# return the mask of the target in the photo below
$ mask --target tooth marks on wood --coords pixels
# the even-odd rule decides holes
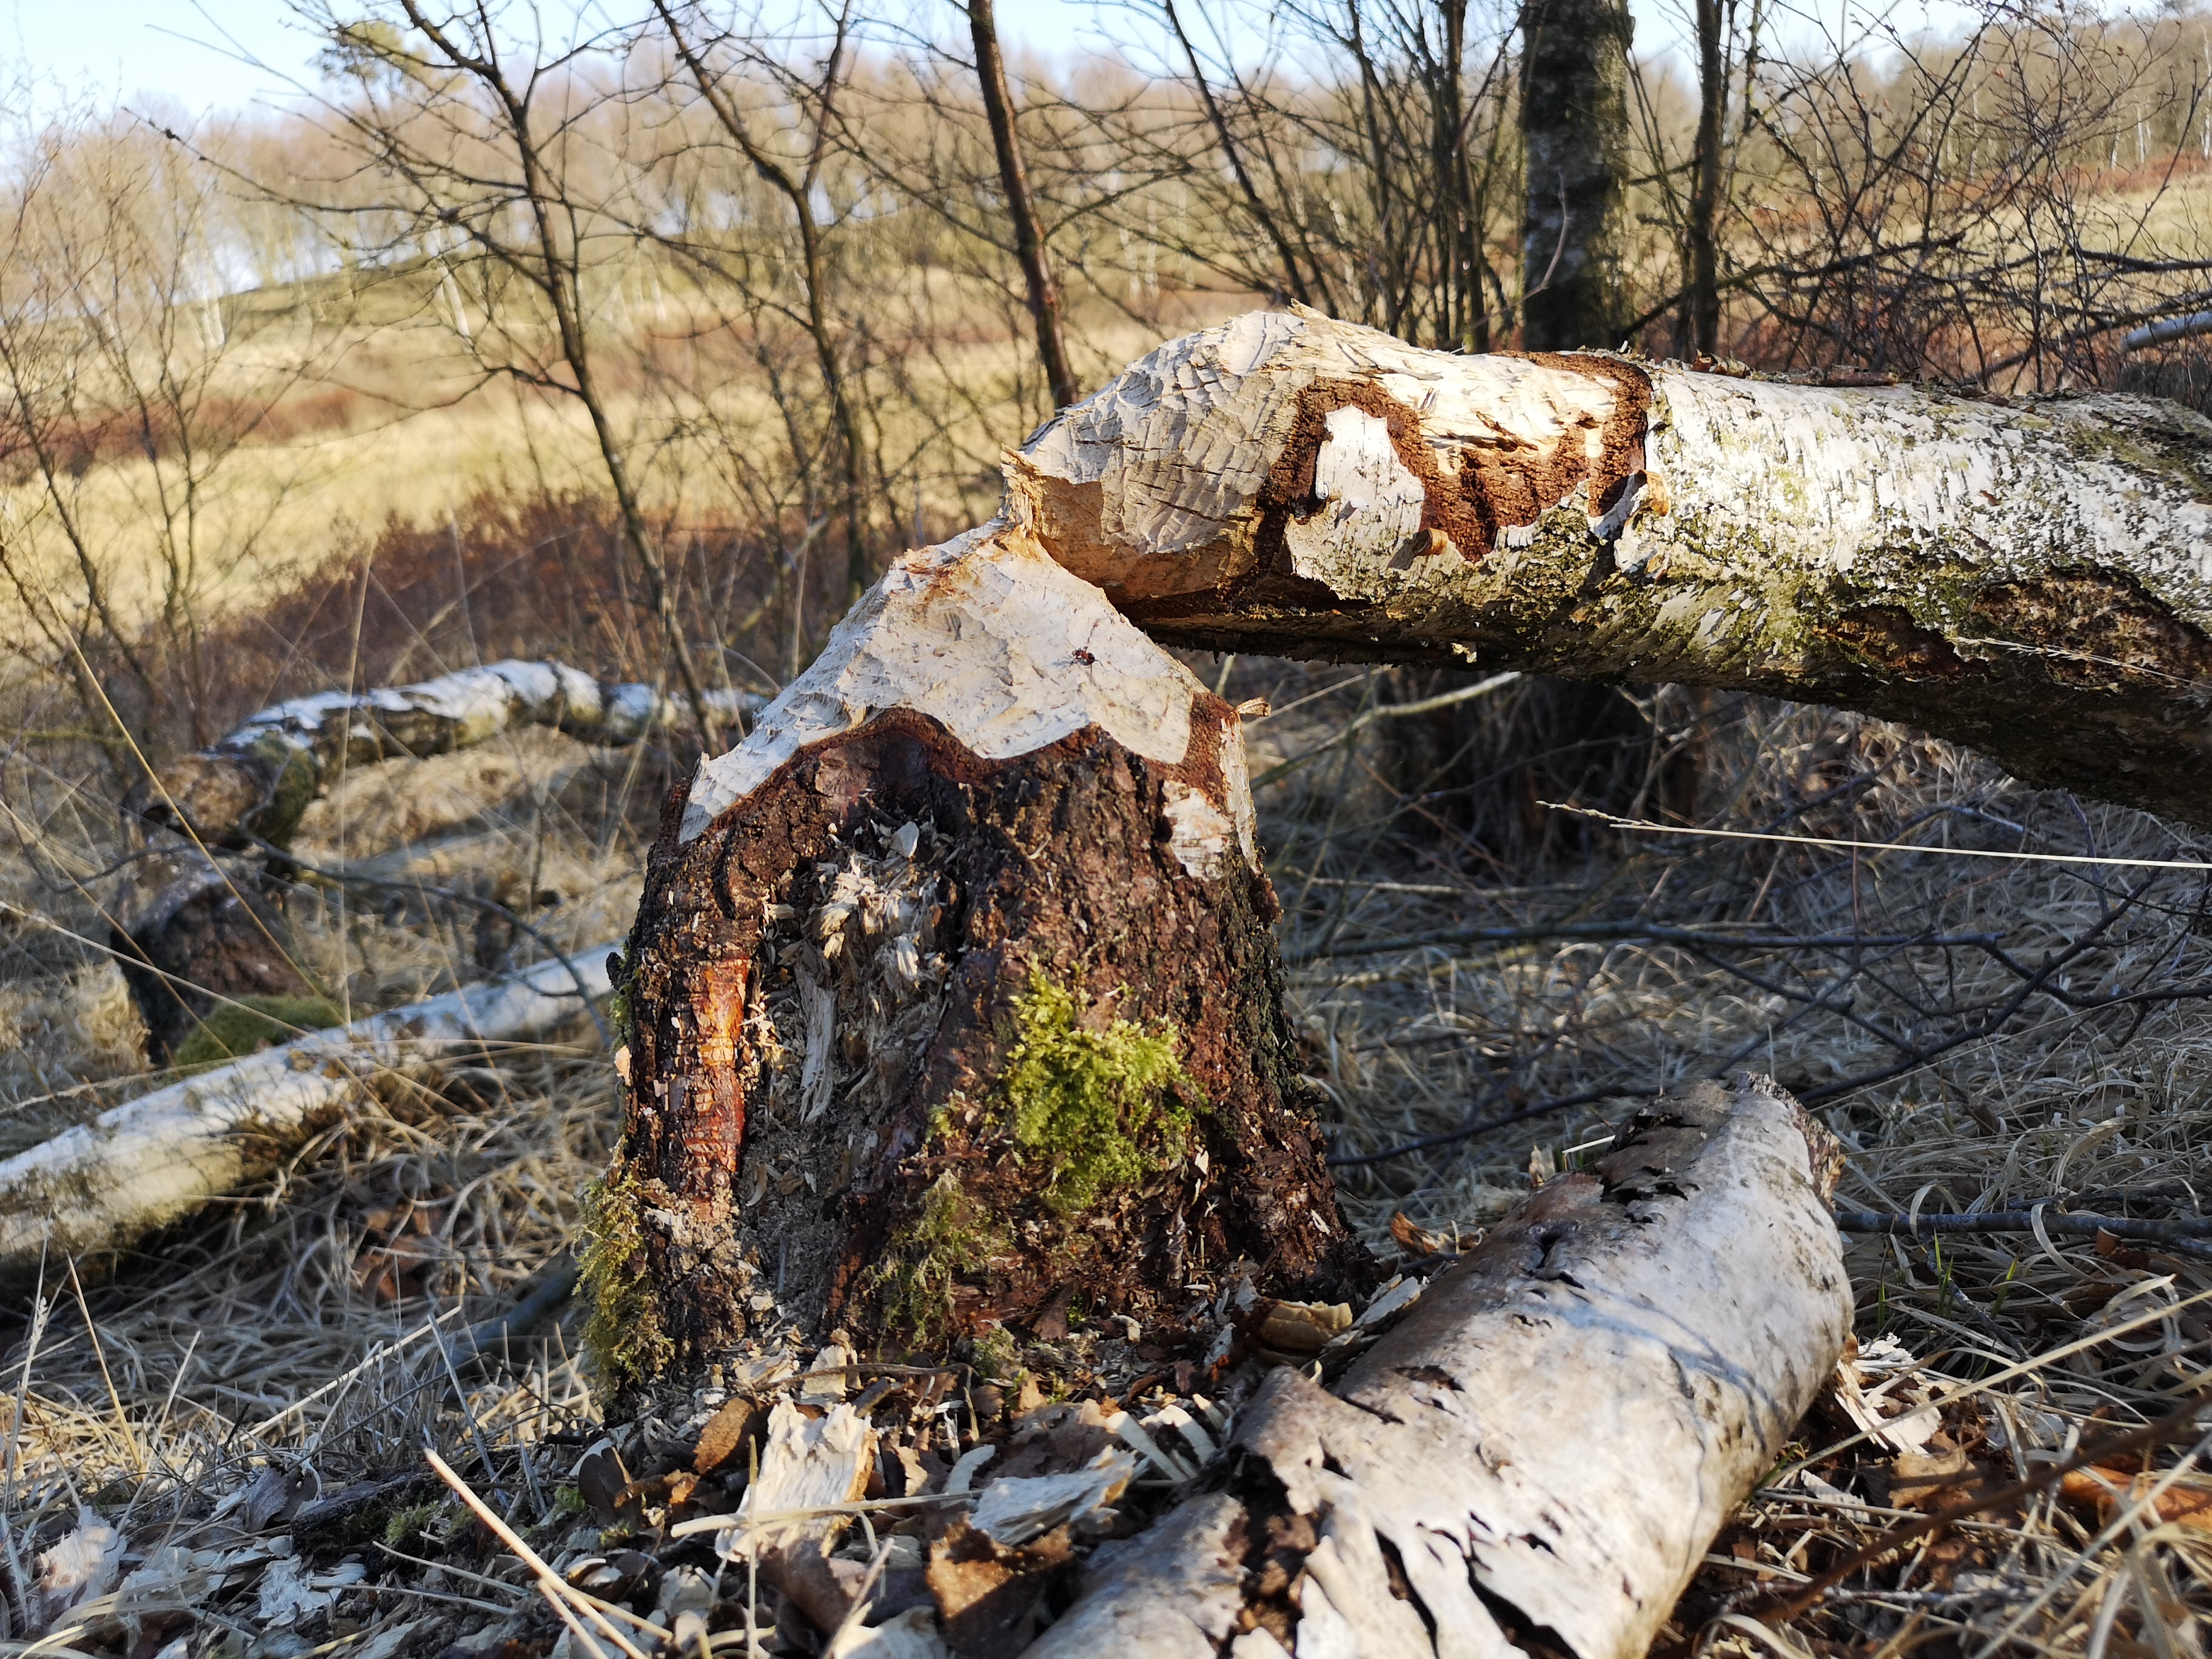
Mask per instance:
[[[1094,1309],[1169,1315],[1195,1265],[1249,1259],[1272,1288],[1364,1282],[1364,1255],[1344,1236],[1279,1007],[1272,891],[1257,872],[1234,708],[1194,688],[1186,754],[1174,763],[1146,759],[1094,726],[1014,760],[984,761],[928,715],[894,709],[803,750],[686,844],[663,839],[629,955],[635,1042],[625,1155],[644,1181],[647,1249],[663,1251],[664,1325],[690,1359],[741,1334],[757,1295],[817,1328],[832,1317],[864,1332],[882,1318],[886,1274],[920,1224],[963,1232],[942,1287],[957,1328],[1030,1322],[1072,1288]],[[1050,1161],[1011,1144],[1000,1088],[1019,1030],[1016,1013],[1038,971],[1075,991],[1084,1028],[1172,1029],[1180,1066],[1203,1102],[1187,1152],[1069,1211],[1053,1194]],[[682,1163],[699,1115],[732,1075],[745,1129],[734,1168],[710,1158],[704,1175]],[[745,1012],[738,1030],[702,1014],[741,985]],[[735,1267],[702,1276],[698,1253],[711,1242]],[[665,1218],[679,1194],[696,1206],[672,1229]],[[947,1182],[968,1218],[941,1212]]]

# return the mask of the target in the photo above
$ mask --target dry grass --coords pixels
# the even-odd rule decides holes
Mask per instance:
[[[1837,840],[1911,840],[1930,849],[1905,854],[1608,833],[1553,836],[1504,879],[1496,836],[1470,803],[1531,786],[1484,748],[1492,700],[1462,706],[1440,748],[1377,721],[1356,742],[1323,748],[1388,683],[1363,672],[1242,662],[1230,684],[1284,710],[1253,729],[1254,771],[1322,749],[1260,794],[1297,1019],[1338,1115],[1339,1152],[1364,1155],[1566,1100],[1582,1103],[1340,1171],[1347,1211],[1378,1242],[1395,1211],[1443,1231],[1477,1230],[1526,1189],[1530,1166],[1571,1166],[1649,1090],[1721,1067],[1770,1069],[1817,1103],[1850,1149],[1839,1208],[1958,1212],[2054,1203],[2148,1218],[2192,1215],[2212,1176],[2212,964],[2205,941],[2206,872],[1983,861],[1953,855],[1978,848],[2187,860],[2201,856],[2170,824],[2021,789],[1971,757],[1870,720],[1729,699],[1658,695],[1643,765],[1694,756],[1696,821]],[[429,1443],[507,1505],[538,1547],[571,1565],[606,1524],[578,1486],[579,1457],[603,1427],[592,1376],[574,1360],[574,1312],[456,1394],[435,1339],[496,1314],[564,1250],[616,1121],[605,1060],[556,1048],[451,1073],[435,1091],[397,1083],[295,1159],[276,1182],[149,1246],[103,1284],[52,1284],[43,1323],[15,1331],[3,1359],[12,1431],[6,1525],[25,1575],[94,1508],[126,1539],[141,1635],[196,1632],[184,1652],[425,1652],[496,1629],[540,1651],[556,1627],[453,1504],[425,1486],[384,1486],[366,1533],[306,1550],[307,1613],[264,1616],[264,1586],[298,1577],[244,1519],[282,1473],[323,1491],[410,1474]],[[1859,1565],[1810,1613],[1778,1616],[1788,1589],[1944,1501],[1978,1497],[2171,1408],[2201,1377],[2212,1321],[2212,1261],[2154,1244],[2004,1233],[1855,1241],[1866,1419],[1890,1437],[1868,1443],[1842,1391],[1815,1410],[1793,1459],[1725,1532],[1677,1617],[1680,1641],[1745,1655],[1909,1650],[2197,1653],[2212,1558],[2186,1521],[2202,1446],[2155,1453],[2166,1493],[2101,1511],[2079,1481],[2006,1501]],[[562,893],[547,908],[568,943],[611,927],[635,901],[640,809],[629,757],[532,732],[479,753],[363,769],[316,809],[301,846],[316,861],[401,879]],[[0,1083],[25,1123],[48,1127],[138,1085],[105,970],[83,966],[11,983],[5,1016],[27,1034]],[[473,921],[422,897],[386,910],[303,891],[294,915],[311,955],[362,1001],[388,1002],[481,970]],[[714,1401],[699,1395],[617,1436],[633,1463],[683,1440]],[[76,1651],[123,1652],[134,1639],[105,1603],[63,1620]],[[1739,945],[1557,936],[1597,925],[1714,930]],[[1510,942],[1391,944],[1476,927],[1520,929]],[[1632,778],[1614,806],[1662,799]],[[2021,975],[2063,963],[2024,997]],[[340,1583],[352,1557],[374,1582]]]

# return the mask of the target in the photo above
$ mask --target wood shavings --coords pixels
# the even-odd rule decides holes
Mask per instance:
[[[1136,1459],[1109,1451],[1087,1469],[1058,1475],[1001,1478],[987,1486],[969,1519],[971,1526],[1001,1546],[1015,1548],[1063,1525],[1073,1525],[1079,1532],[1088,1525],[1103,1525],[1112,1517],[1107,1507],[1120,1497],[1139,1469]]]

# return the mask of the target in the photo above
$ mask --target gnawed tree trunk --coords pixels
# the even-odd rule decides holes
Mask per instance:
[[[836,1322],[898,1341],[1005,1323],[1048,1331],[1072,1296],[1155,1315],[1188,1267],[1247,1257],[1277,1294],[1355,1273],[1295,1091],[1233,714],[1142,635],[1218,648],[1721,685],[1873,710],[1983,749],[2027,778],[2212,822],[2212,777],[2196,684],[2212,665],[2212,424],[2167,405],[2105,395],[2013,406],[1921,388],[1851,389],[1723,378],[1590,353],[1470,358],[1424,351],[1306,312],[1252,314],[1160,348],[1011,456],[1002,518],[895,568],[735,751],[706,762],[665,822],[633,942],[629,1126],[612,1187],[638,1226],[621,1294],[649,1354],[694,1365],[744,1332],[753,1297],[817,1332]],[[1115,1092],[1022,1071],[1041,1007],[1059,996],[1096,1046],[1168,1040],[1184,1074]],[[1099,1146],[1054,1145],[1050,1097],[1121,1122],[1107,1183],[1066,1172],[1099,1163]]]
[[[1365,1261],[1339,1221],[1280,1010],[1272,891],[1259,871],[1237,714],[1020,531],[999,526],[905,560],[872,592],[736,751],[708,763],[668,810],[625,970],[630,1087],[624,1152],[608,1188],[640,1239],[620,1291],[637,1355],[696,1366],[744,1333],[755,1297],[818,1334],[837,1322],[898,1344],[945,1339],[1001,1324],[1062,1334],[1071,1303],[1172,1327],[1189,1277],[1248,1261],[1268,1285],[1335,1295],[1362,1284]]]
[[[645,684],[603,682],[561,663],[506,661],[404,687],[313,695],[259,711],[211,747],[167,761],[127,792],[122,808],[144,844],[125,870],[111,912],[112,947],[149,1029],[153,1059],[166,1060],[216,1000],[253,996],[306,996],[313,991],[293,958],[283,915],[283,888],[270,880],[259,848],[288,846],[301,817],[336,769],[404,756],[420,757],[470,748],[525,725],[552,726],[599,743],[621,744],[687,720],[690,710]],[[726,690],[708,695],[709,713],[726,721],[752,712],[759,698]]]
[[[120,1250],[226,1193],[266,1176],[314,1134],[333,1124],[386,1073],[408,1073],[444,1056],[480,1051],[483,1044],[536,1039],[586,1015],[586,1001],[606,994],[608,946],[601,945],[515,974],[295,1040],[166,1085],[0,1163],[0,1285],[18,1288],[37,1276],[43,1262],[58,1273],[65,1261]]]

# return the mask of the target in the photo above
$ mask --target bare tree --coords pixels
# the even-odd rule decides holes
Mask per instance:
[[[1080,392],[1068,361],[1061,320],[1061,297],[1030,183],[999,40],[993,0],[965,0],[979,80],[1018,259],[1024,273],[1040,355],[1054,408],[1074,403]]]
[[[824,228],[817,213],[816,196],[841,117],[838,94],[850,64],[852,12],[848,3],[831,15],[829,41],[811,76],[795,75],[763,54],[749,36],[708,23],[696,5],[680,12],[664,0],[653,1],[669,46],[679,58],[715,121],[759,177],[781,195],[789,207],[799,240],[805,323],[837,430],[842,469],[848,599],[856,598],[872,575],[866,478],[866,447],[829,312]],[[799,157],[781,160],[757,138],[724,70],[711,60],[728,55],[770,74],[793,99],[811,127]]]
[[[532,348],[525,328],[502,331],[506,356],[491,357],[489,341],[469,341],[485,369],[571,398],[585,410],[631,552],[702,741],[711,747],[720,729],[693,657],[678,603],[599,374],[584,289],[588,244],[599,224],[593,204],[580,198],[571,162],[583,105],[592,101],[580,68],[605,43],[592,39],[540,56],[502,38],[505,14],[485,1],[440,18],[414,0],[397,0],[397,15],[424,45],[414,47],[387,21],[348,20],[325,8],[300,14],[329,40],[331,62],[347,71],[351,95],[325,100],[321,109],[335,135],[355,147],[359,170],[347,191],[312,198],[294,179],[260,180],[271,196],[326,215],[381,216],[389,240],[435,256],[450,238],[520,283],[543,306],[555,340],[550,360]]]

